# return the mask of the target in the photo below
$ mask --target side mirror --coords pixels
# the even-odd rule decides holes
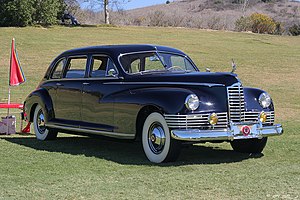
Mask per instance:
[[[107,74],[109,76],[116,77],[117,73],[115,69],[110,69]]]

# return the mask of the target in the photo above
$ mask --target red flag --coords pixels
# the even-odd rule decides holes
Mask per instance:
[[[15,41],[13,38],[12,43],[11,53],[10,66],[10,70],[9,85],[11,86],[15,86],[24,83],[25,81],[26,80],[22,70],[18,59],[17,54],[15,47]]]

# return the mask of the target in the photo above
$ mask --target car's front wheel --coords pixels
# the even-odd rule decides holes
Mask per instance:
[[[56,138],[58,132],[50,129],[46,128],[45,123],[45,115],[43,110],[41,106],[39,105],[37,105],[35,109],[33,121],[34,131],[37,139],[40,140],[51,140]]]
[[[267,141],[267,137],[260,139],[247,139],[237,140],[231,141],[231,145],[233,149],[234,150],[238,152],[245,153],[261,153],[266,145]]]
[[[180,151],[180,146],[181,146],[180,142],[175,140],[171,138],[169,129],[165,120],[163,116],[159,113],[153,111],[146,119],[143,126],[142,133],[142,144],[145,154],[150,161],[156,163],[175,161],[179,155]]]

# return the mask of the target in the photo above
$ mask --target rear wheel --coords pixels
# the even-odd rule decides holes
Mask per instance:
[[[43,110],[41,106],[39,105],[37,105],[35,109],[33,122],[34,130],[36,137],[39,140],[52,140],[56,138],[58,132],[50,129],[46,128],[45,123],[45,115]]]
[[[245,153],[261,153],[266,145],[267,141],[267,137],[260,139],[253,139],[237,140],[231,141],[231,145],[234,150],[235,151]]]
[[[180,147],[181,145],[179,141],[174,140],[171,138],[169,129],[163,116],[159,113],[153,111],[146,119],[143,126],[142,133],[142,145],[146,156],[151,162],[158,163],[174,161],[178,158],[180,151]]]

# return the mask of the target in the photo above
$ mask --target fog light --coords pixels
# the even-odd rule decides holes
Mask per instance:
[[[211,113],[213,114],[210,114],[208,118],[208,122],[212,125],[216,125],[218,121],[218,117],[216,113]]]
[[[267,119],[267,116],[265,112],[261,112],[259,118],[260,122],[265,123]]]

